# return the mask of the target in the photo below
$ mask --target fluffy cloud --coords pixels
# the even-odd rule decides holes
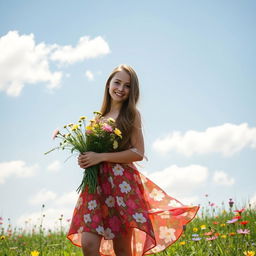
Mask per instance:
[[[27,166],[25,162],[23,161],[11,161],[9,162],[4,162],[0,163],[0,185],[2,182],[2,184],[6,182],[6,179],[13,176],[15,177],[19,177],[24,178],[30,177],[35,175],[37,170],[39,167],[37,164],[32,166]]]
[[[49,68],[48,55],[54,47],[48,46],[43,43],[36,44],[34,40],[34,34],[26,35],[19,35],[17,31],[10,31],[4,36],[0,38],[0,50],[1,54],[0,61],[0,89],[6,92],[10,96],[18,96],[23,88],[25,84],[32,84],[40,82],[47,82],[49,88],[54,88],[59,86],[62,76],[62,72],[51,72]]]
[[[48,89],[54,89],[60,87],[63,74],[61,71],[54,72],[49,69],[50,61],[56,61],[60,63],[71,64],[91,58],[95,58],[102,55],[108,54],[110,51],[109,47],[106,41],[99,36],[93,39],[86,37],[81,37],[76,47],[68,45],[61,46],[56,44],[47,45],[43,42],[36,44],[33,34],[25,35],[21,35],[16,31],[10,31],[5,35],[0,38],[0,50],[1,54],[0,59],[0,90],[5,92],[10,96],[19,96],[25,84],[33,84],[41,82],[47,83]]]
[[[82,61],[86,59],[95,58],[101,55],[105,55],[110,53],[110,49],[107,43],[103,38],[99,36],[93,39],[89,39],[91,38],[87,36],[80,38],[78,43],[75,48],[69,45],[63,46],[58,46],[56,50],[51,54],[51,60],[57,61],[63,63],[71,64],[75,62]]]
[[[191,196],[191,192],[206,181],[208,177],[208,168],[203,166],[197,165],[191,165],[184,167],[179,167],[175,165],[172,165],[160,171],[155,172],[150,174],[145,174],[146,176],[160,187],[164,189],[168,194],[174,197],[178,196],[177,197],[178,201],[181,198],[186,198],[186,202],[187,201],[193,202],[199,198],[195,195]]]
[[[43,220],[43,228],[49,228],[52,230],[58,230],[60,226],[60,218],[63,214],[63,223],[64,228],[68,228],[69,224],[67,220],[71,218],[75,206],[79,195],[74,191],[69,192],[58,195],[54,192],[50,190],[43,188],[34,196],[28,199],[29,204],[39,205],[37,206],[44,204],[45,206],[41,211],[27,212],[20,216],[16,221],[16,225],[20,227],[26,227],[29,229],[35,225],[39,226],[41,221]],[[46,217],[41,217],[43,213]],[[25,226],[25,221],[27,223]]]
[[[235,153],[240,151],[247,146],[252,148],[256,148],[256,127],[249,128],[247,123],[243,123],[238,125],[227,123],[220,126],[211,127],[202,132],[194,131],[188,131],[184,134],[178,131],[176,131],[168,135],[163,138],[158,138],[153,144],[153,149],[159,152],[164,154],[172,150],[176,151],[187,156],[190,156],[194,154],[204,154],[216,152],[223,154],[225,156],[230,156]]]
[[[250,200],[249,200],[252,207],[252,208],[256,209],[256,192],[251,198]]]
[[[228,174],[222,171],[215,171],[214,176],[213,174],[213,179],[214,183],[221,185],[229,186],[234,184],[235,183],[235,179],[231,177],[228,176]]]
[[[55,200],[57,196],[56,193],[53,192],[45,189],[40,190],[37,194],[36,194],[29,199],[29,203],[32,204],[37,205],[37,204],[39,205],[46,204],[48,201]]]
[[[89,81],[93,81],[94,79],[94,75],[90,70],[86,70],[85,74],[87,78]]]
[[[52,162],[49,166],[48,164],[47,170],[49,170],[51,172],[58,172],[59,171],[61,167],[61,163],[60,162],[56,160],[57,161]]]

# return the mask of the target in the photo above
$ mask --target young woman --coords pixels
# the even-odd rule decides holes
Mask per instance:
[[[73,244],[82,248],[84,255],[89,256],[103,255],[130,256],[138,256],[162,251],[176,241],[182,233],[183,227],[194,218],[199,208],[198,206],[185,206],[167,194],[155,184],[139,172],[133,163],[142,160],[144,156],[144,143],[142,131],[140,114],[136,107],[139,97],[139,82],[136,73],[130,66],[120,65],[112,71],[106,83],[105,92],[101,111],[104,119],[112,118],[116,120],[116,126],[122,131],[122,139],[117,152],[101,153],[87,152],[78,156],[78,164],[82,169],[100,163],[100,170],[98,179],[99,183],[96,194],[89,194],[86,189],[80,194],[74,211],[72,220],[67,237]]]

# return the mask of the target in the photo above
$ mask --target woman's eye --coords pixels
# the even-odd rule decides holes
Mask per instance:
[[[115,84],[119,84],[119,82],[115,82]]]
[[[130,85],[126,85],[127,88],[130,88]]]

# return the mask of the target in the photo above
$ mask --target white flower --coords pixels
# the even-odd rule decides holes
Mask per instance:
[[[103,226],[98,226],[96,229],[97,233],[100,235],[104,235],[104,230]]]
[[[170,200],[169,204],[167,205],[173,207],[178,207],[182,206],[180,203],[175,200]]]
[[[97,206],[96,200],[92,200],[88,202],[88,209],[91,210],[95,209]]]
[[[109,196],[105,201],[105,203],[106,203],[108,207],[114,207],[115,203],[115,200],[113,196]]]
[[[108,229],[105,229],[104,235],[106,239],[113,239],[115,236],[112,232],[110,228],[106,228]]]
[[[160,234],[159,237],[160,239],[164,239],[165,243],[172,242],[170,241],[175,241],[176,239],[175,235],[174,234],[176,230],[172,228],[168,228],[165,226],[161,226],[159,230],[160,230]]]
[[[151,213],[163,211],[162,209],[158,208],[153,208],[148,211]]]
[[[126,205],[124,202],[123,197],[116,196],[116,198],[118,206],[120,206],[125,207]]]
[[[114,188],[114,186],[115,186],[113,182],[113,179],[110,175],[108,179],[108,180],[110,183],[112,188]]]
[[[79,209],[83,202],[83,201],[82,197],[79,197],[76,204],[75,208]]]
[[[125,181],[123,181],[121,185],[120,183],[119,186],[121,190],[122,193],[126,193],[126,194],[131,191],[131,188],[129,184]]]
[[[82,226],[78,229],[78,233],[82,233],[83,231],[83,226]]]
[[[161,190],[157,190],[155,187],[150,194],[148,195],[156,201],[161,201],[164,197],[165,196],[163,192]]]
[[[165,247],[164,245],[158,245],[152,249],[153,254],[154,253],[162,251],[166,248]]]
[[[143,248],[142,247],[142,243],[138,243],[140,242],[136,243],[136,251],[141,252]]]
[[[86,223],[91,222],[91,219],[90,214],[85,214],[84,217],[84,222]]]
[[[171,217],[171,213],[167,211],[166,211],[162,213],[161,212],[160,217],[163,219],[169,219]]]
[[[122,167],[120,164],[116,164],[113,168],[114,175],[117,176],[122,176],[123,174],[124,169]]]
[[[145,223],[146,222],[146,218],[144,217],[142,213],[136,213],[132,215],[133,217],[136,221],[137,222],[141,223]]]

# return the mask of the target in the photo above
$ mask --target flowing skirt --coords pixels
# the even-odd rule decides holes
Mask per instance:
[[[121,235],[126,234],[128,229],[132,229],[132,234],[131,245],[133,256],[138,256],[156,253],[162,251],[175,242],[181,235],[183,231],[183,226],[190,222],[195,216],[200,206],[187,206],[168,195],[154,183],[137,170],[135,164],[123,164],[104,162],[100,164],[97,191],[95,194],[89,194],[87,189],[80,193],[74,211],[67,237],[74,245],[81,247],[81,232],[92,232],[102,236],[100,251],[101,255],[106,256],[114,256],[113,244],[112,240]]]

